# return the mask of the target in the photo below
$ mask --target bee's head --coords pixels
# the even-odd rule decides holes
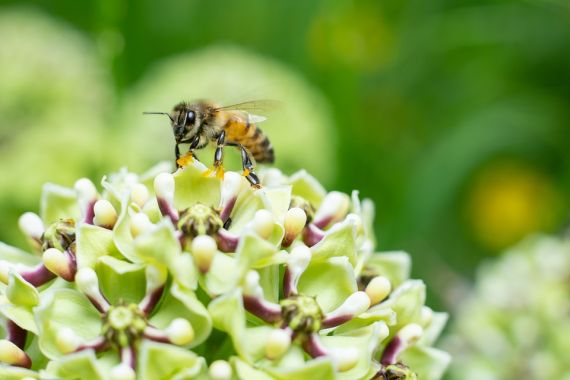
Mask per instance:
[[[195,136],[199,129],[201,112],[195,104],[183,103],[176,105],[170,115],[174,135],[177,143],[183,142],[187,142]]]

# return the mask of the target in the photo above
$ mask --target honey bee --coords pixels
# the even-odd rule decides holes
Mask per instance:
[[[275,159],[274,150],[268,138],[257,125],[266,119],[248,111],[254,112],[272,105],[273,101],[255,101],[236,104],[229,106],[220,106],[211,101],[201,100],[193,102],[179,102],[170,113],[162,112],[145,112],[145,114],[161,114],[166,115],[170,118],[175,140],[175,150],[176,162],[179,167],[184,166],[196,157],[194,151],[203,148],[211,143],[217,144],[214,156],[213,168],[209,170],[208,174],[213,173],[222,179],[224,174],[223,162],[224,146],[236,146],[241,152],[243,174],[252,186],[259,187],[260,181],[254,171],[254,163],[273,163]],[[190,144],[188,153],[181,157],[179,145],[185,143]]]

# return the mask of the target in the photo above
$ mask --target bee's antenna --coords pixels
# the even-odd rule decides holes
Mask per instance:
[[[143,114],[156,114],[167,115],[172,122],[174,122],[174,120],[170,114],[165,112],[143,112]]]

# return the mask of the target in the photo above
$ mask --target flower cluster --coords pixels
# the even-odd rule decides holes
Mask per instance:
[[[0,248],[0,350],[0,379],[209,379],[218,380],[241,379],[439,379],[449,361],[447,353],[431,347],[446,321],[446,314],[433,312],[425,303],[425,286],[421,281],[409,279],[410,259],[404,252],[374,253],[375,239],[372,230],[373,207],[370,201],[338,192],[326,192],[315,179],[303,171],[288,177],[273,168],[261,173],[263,188],[254,190],[239,173],[227,172],[224,179],[205,176],[206,168],[197,161],[171,175],[168,166],[160,165],[139,176],[124,170],[103,179],[101,192],[89,179],[78,180],[72,189],[46,184],[42,197],[40,215],[25,212],[19,223],[35,254],[2,244]]]
[[[570,378],[570,358],[568,354],[570,337],[570,240],[544,236],[536,236],[527,239],[509,250],[494,262],[485,264],[478,273],[475,290],[460,306],[451,334],[446,340],[446,346],[456,353],[451,373],[453,379],[534,379],[549,380]]]

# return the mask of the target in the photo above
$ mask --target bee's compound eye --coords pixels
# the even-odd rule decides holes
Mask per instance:
[[[193,111],[188,111],[187,113],[187,117],[186,119],[187,125],[190,124],[194,124],[195,120],[195,112]]]

